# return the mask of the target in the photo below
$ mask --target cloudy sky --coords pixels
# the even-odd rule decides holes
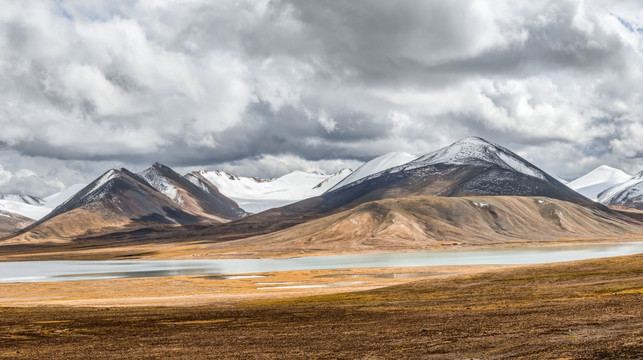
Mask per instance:
[[[545,170],[569,180],[604,163],[632,172],[643,169],[643,8],[638,1],[476,1],[444,0],[356,1],[244,1],[154,0],[98,1],[68,0],[32,1],[0,0],[0,193],[21,192],[43,196],[69,184],[88,182],[109,168],[124,166],[136,171],[157,160],[183,171],[199,168],[222,168],[245,175],[274,177],[294,169],[336,171],[390,151],[406,151],[420,156],[463,137],[474,134],[508,147]]]

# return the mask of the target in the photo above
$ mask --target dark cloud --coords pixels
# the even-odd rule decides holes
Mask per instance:
[[[643,46],[643,15],[637,2],[583,1],[579,0],[522,2],[496,1],[288,1],[191,2],[86,1],[68,0],[5,3],[0,18],[0,158],[5,174],[0,180],[0,192],[21,190],[15,174],[31,174],[54,186],[89,181],[110,165],[141,168],[156,160],[181,169],[221,167],[257,176],[275,176],[294,168],[334,171],[392,150],[423,154],[465,136],[477,135],[507,146],[547,170],[571,178],[605,162],[632,172],[640,170],[643,153],[643,73],[640,68]],[[32,191],[26,179],[24,191]]]

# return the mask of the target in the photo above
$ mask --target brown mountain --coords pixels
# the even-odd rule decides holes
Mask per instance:
[[[141,172],[140,175],[147,180],[150,185],[165,195],[187,212],[194,214],[220,222],[225,222],[231,220],[240,218],[246,215],[245,211],[238,206],[237,203],[221,194],[216,187],[204,183],[200,186],[195,184],[168,167],[159,163],[155,163],[149,168]]]
[[[35,220],[11,212],[5,211],[0,210],[0,235],[12,233],[17,231],[33,223]]]
[[[23,233],[7,242],[46,242],[107,234],[117,231],[133,230],[148,227],[172,227],[180,225],[199,224],[227,221],[227,216],[236,210],[231,202],[231,209],[227,212],[211,213],[204,217],[204,211],[213,209],[203,206],[197,207],[189,197],[188,206],[183,207],[155,188],[142,177],[125,169],[117,170],[113,169],[108,171],[42,219],[25,229]],[[199,200],[195,204],[210,204],[211,199]],[[181,189],[180,194],[187,194]]]

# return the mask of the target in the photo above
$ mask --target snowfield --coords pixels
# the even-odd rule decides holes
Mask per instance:
[[[278,178],[272,179],[261,179],[234,175],[223,171],[210,171],[202,170],[197,172],[212,184],[217,187],[222,194],[236,202],[244,210],[251,213],[257,213],[269,209],[284,206],[305,199],[321,195],[338,183],[353,171],[345,169],[334,174],[329,175],[299,171],[294,171]],[[191,181],[195,182],[194,177],[188,177]]]
[[[631,179],[631,176],[623,171],[606,165],[601,165],[587,174],[576,179],[568,183],[567,186],[586,197],[596,201],[599,194],[607,189],[624,183]]]

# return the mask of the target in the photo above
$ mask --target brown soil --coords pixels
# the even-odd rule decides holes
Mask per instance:
[[[0,356],[4,358],[76,359],[97,358],[176,358],[183,359],[206,358],[326,358],[337,359],[431,358],[438,359],[491,358],[524,358],[643,359],[643,255],[569,263],[512,268],[481,273],[429,279],[367,291],[322,295],[313,297],[259,300],[233,305],[98,308],[49,306],[10,308],[0,308]]]

